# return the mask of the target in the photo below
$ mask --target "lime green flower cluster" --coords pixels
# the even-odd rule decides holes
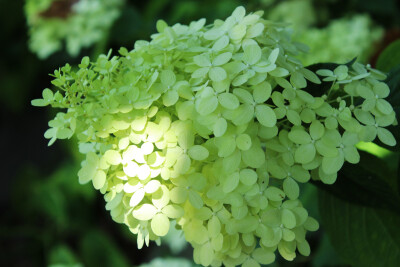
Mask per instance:
[[[30,41],[29,42],[30,49],[41,58],[46,58],[53,53],[62,49],[63,43],[65,41],[67,52],[72,56],[77,56],[81,49],[86,48],[99,41],[105,36],[112,25],[119,15],[120,11],[120,7],[124,0],[27,0],[25,6],[25,11],[29,28]]]
[[[296,58],[299,50],[284,26],[262,19],[262,11],[246,15],[244,7],[239,7],[225,21],[217,20],[211,25],[205,26],[205,19],[196,21],[187,26],[179,24],[168,26],[163,20],[157,23],[158,33],[151,36],[151,41],[137,41],[133,50],[120,49],[121,57],[102,55],[93,63],[85,56],[76,72],[68,65],[54,72],[53,84],[60,89],[55,93],[48,89],[43,90],[43,99],[32,100],[33,105],[67,108],[67,112],[60,112],[49,124],[50,128],[45,134],[52,144],[57,139],[66,139],[76,134],[86,158],[79,173],[80,183],[90,183],[105,196],[107,209],[116,222],[126,224],[137,237],[139,248],[153,240],[159,243],[161,237],[167,235],[172,219],[183,232],[187,241],[194,247],[194,262],[207,266],[257,266],[274,262],[276,249],[286,260],[294,260],[297,252],[306,256],[310,254],[310,247],[305,238],[307,231],[317,231],[318,223],[308,213],[299,200],[299,183],[306,183],[311,177],[332,184],[344,161],[357,164],[359,157],[355,145],[359,140],[372,141],[376,135],[385,143],[391,145],[395,143],[393,136],[384,127],[396,122],[392,107],[384,99],[388,94],[388,87],[378,80],[382,78],[381,73],[356,63],[352,67],[338,66],[334,71],[322,70],[318,72],[331,87],[328,95],[314,96],[307,91],[308,86],[322,83],[318,76],[304,67]]]
[[[295,38],[299,41],[308,44],[310,47],[310,52],[299,57],[305,65],[313,64],[319,62],[329,62],[333,61],[338,62],[345,62],[357,56],[361,62],[366,62],[373,51],[371,49],[374,43],[379,41],[383,34],[383,29],[372,25],[371,19],[366,15],[357,15],[350,18],[344,18],[332,21],[327,27],[322,29],[314,28],[307,29]]]

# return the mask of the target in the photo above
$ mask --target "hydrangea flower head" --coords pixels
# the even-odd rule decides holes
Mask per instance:
[[[307,91],[308,85],[322,83],[318,75],[304,67],[296,58],[300,52],[296,43],[291,42],[289,31],[284,25],[264,20],[261,12],[246,14],[244,7],[239,7],[225,20],[218,20],[206,26],[204,18],[187,25],[176,24],[169,27],[163,20],[157,23],[158,32],[152,35],[150,41],[137,41],[133,50],[119,49],[120,56],[102,55],[92,63],[88,57],[83,58],[78,70],[74,72],[68,64],[55,72],[53,83],[59,90],[54,93],[49,89],[43,90],[43,99],[33,100],[34,105],[67,109],[49,122],[50,129],[44,134],[52,144],[56,139],[66,139],[75,134],[86,157],[78,174],[80,183],[90,183],[104,195],[107,209],[116,222],[125,224],[137,237],[139,248],[153,240],[158,243],[168,233],[171,221],[175,220],[177,225],[193,248],[195,262],[204,266],[258,266],[275,262],[275,250],[286,260],[293,260],[297,253],[308,256],[311,249],[306,239],[306,232],[318,230],[318,222],[310,216],[299,200],[299,184],[313,179],[332,184],[344,162],[357,163],[360,158],[355,145],[359,140],[372,141],[377,135],[383,143],[393,145],[396,141],[385,127],[396,122],[393,109],[384,98],[388,95],[388,86],[380,81],[382,74],[355,62],[352,66],[338,66],[334,71],[321,70],[317,73],[326,81],[332,83],[331,89],[325,96],[314,96]]]

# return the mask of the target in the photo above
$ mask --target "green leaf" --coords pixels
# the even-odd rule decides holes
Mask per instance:
[[[400,64],[400,40],[397,40],[393,42],[388,46],[385,49],[380,55],[377,61],[376,65],[377,69],[382,70],[380,71],[388,72],[393,68],[399,64]]]
[[[324,191],[319,191],[319,203],[322,226],[329,236],[334,247],[341,257],[349,264],[356,267],[360,266],[384,266],[393,267],[397,266],[400,261],[400,233],[397,228],[400,224],[400,216],[392,211],[361,206],[344,201]]]

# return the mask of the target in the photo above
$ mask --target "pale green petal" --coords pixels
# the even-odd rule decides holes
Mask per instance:
[[[200,68],[194,71],[191,76],[193,78],[204,78],[206,76],[210,69],[209,67],[203,67],[201,68]]]
[[[257,105],[255,110],[255,114],[257,118],[257,119],[262,125],[268,127],[274,127],[277,121],[276,116],[274,112],[269,106],[265,105]]]
[[[254,259],[249,257],[241,266],[244,267],[260,267],[261,265]]]
[[[363,86],[358,86],[356,89],[357,93],[362,97],[365,99],[370,99],[374,98],[374,95],[371,89],[367,87]]]
[[[373,90],[375,94],[379,96],[379,98],[386,98],[390,93],[390,89],[388,85],[386,83],[382,82],[378,82],[373,86]]]
[[[219,233],[220,235],[221,229],[221,225],[220,221],[217,216],[212,216],[210,220],[208,222],[208,231],[211,238],[216,237]]]
[[[304,183],[309,181],[310,177],[310,173],[301,166],[297,165],[295,165],[291,167],[291,174],[293,178],[299,182]]]
[[[120,164],[122,160],[121,156],[119,152],[115,150],[107,150],[104,154],[103,156],[108,163],[112,165],[118,165]]]
[[[215,42],[212,48],[212,50],[217,51],[219,51],[225,48],[229,43],[229,37],[225,35],[224,35]]]
[[[248,150],[251,146],[252,143],[251,140],[250,136],[246,134],[241,134],[236,137],[236,143],[237,147],[241,150]]]
[[[249,104],[253,104],[253,98],[251,93],[247,90],[239,88],[237,88],[233,90],[234,95],[236,95],[240,101],[240,102]]]
[[[272,252],[262,248],[257,248],[253,251],[252,256],[258,263],[266,265],[271,264],[275,261],[275,254]]]
[[[321,139],[325,132],[325,129],[322,123],[318,120],[315,120],[311,123],[310,128],[310,135],[313,140],[316,140]]]
[[[218,95],[218,99],[220,104],[225,108],[233,110],[239,107],[239,101],[238,99],[234,94],[228,93],[223,93]]]
[[[276,49],[272,50],[268,58],[268,61],[271,63],[275,63],[279,55],[279,48],[274,48]]]
[[[214,251],[212,248],[212,247],[211,243],[207,242],[201,246],[200,249],[200,262],[203,266],[207,266],[211,264],[214,259]]]
[[[324,157],[322,161],[322,167],[323,171],[327,174],[332,174],[338,172],[342,167],[344,163],[344,157],[343,153],[340,152],[336,157]]]
[[[245,151],[242,151],[242,159],[244,163],[253,168],[257,168],[264,164],[265,160],[265,154],[259,143],[260,142],[254,142],[254,139],[252,145],[250,149]]]
[[[293,85],[294,87],[299,88],[305,88],[307,85],[307,83],[304,77],[300,72],[297,71],[291,74],[290,81]]]
[[[285,198],[286,194],[280,189],[276,187],[272,186],[271,186],[266,189],[266,195],[268,198],[269,199],[273,201],[281,201]]]
[[[198,66],[203,67],[207,67],[211,66],[211,63],[210,58],[208,54],[200,54],[202,55],[198,55],[193,58],[194,61]]]
[[[168,233],[170,225],[170,222],[167,216],[162,213],[157,213],[152,219],[151,224],[151,228],[155,235],[160,236],[164,236]]]
[[[106,176],[105,172],[101,170],[97,170],[92,180],[94,188],[98,190],[102,188],[104,185],[106,181]]]
[[[195,145],[195,146],[190,147],[188,151],[189,156],[193,159],[196,160],[200,161],[206,159],[209,155],[209,151],[203,146],[199,145]]]
[[[261,49],[258,45],[254,44],[255,45],[248,45],[244,47],[243,48],[244,52],[243,61],[248,64],[252,65],[256,63],[260,60],[262,54]]]
[[[301,119],[299,113],[293,110],[291,110],[289,109],[286,114],[287,117],[290,122],[294,125],[301,125]]]
[[[192,190],[189,190],[189,194],[188,195],[190,203],[197,209],[201,209],[199,208],[203,207],[203,201],[200,195],[196,192]]]
[[[314,144],[310,144],[305,144],[301,145],[296,149],[295,156],[295,161],[299,163],[304,164],[311,162],[315,157],[316,153],[316,150]]]
[[[377,99],[376,106],[378,110],[385,114],[389,114],[393,112],[393,108],[389,102],[384,99]]]
[[[308,144],[311,142],[311,138],[309,134],[305,131],[303,130],[293,130],[289,132],[289,139],[293,142],[299,144]]]
[[[178,204],[184,203],[188,197],[188,190],[185,188],[180,187],[176,187],[171,189],[170,194],[171,201]]]
[[[171,106],[175,104],[178,100],[179,98],[179,94],[174,90],[168,90],[163,96],[163,104],[166,106]]]
[[[317,220],[311,217],[308,217],[304,224],[304,228],[309,231],[317,231],[319,228],[319,224]]]
[[[235,110],[233,116],[234,114],[232,121],[235,125],[240,126],[238,125],[243,125],[250,122],[254,117],[254,109],[252,105],[248,104],[242,104]]]
[[[176,80],[176,77],[173,71],[171,70],[163,70],[161,73],[160,80],[161,78],[161,83],[167,86],[171,86],[175,84]]]
[[[221,157],[226,157],[230,155],[234,152],[236,148],[236,144],[234,136],[223,136],[215,139],[215,143],[218,148],[218,156]]]
[[[218,106],[218,101],[217,97],[213,96],[208,96],[210,97],[203,97],[197,100],[195,104],[196,111],[200,114],[203,115],[207,115],[213,112]]]
[[[178,205],[174,204],[171,204],[166,206],[162,209],[162,213],[166,215],[167,217],[175,219],[177,218],[181,218],[184,214],[184,211],[182,207]]]
[[[292,178],[286,178],[283,183],[283,189],[286,194],[288,197],[288,198],[293,200],[298,198],[299,196],[299,190],[300,192],[299,186],[296,181]]]
[[[229,62],[229,61],[232,57],[232,53],[230,52],[226,52],[221,54],[220,54],[216,57],[215,58],[212,63],[213,66],[220,66],[225,64]]]
[[[156,207],[150,204],[144,204],[136,208],[132,211],[133,218],[134,217],[139,220],[146,221],[151,219],[156,215],[157,211]]]
[[[246,32],[246,26],[241,24],[237,24],[239,25],[234,26],[230,32],[229,30],[229,37],[234,40],[239,40],[243,38],[245,36]]]
[[[352,146],[348,146],[343,149],[345,160],[349,162],[350,163],[355,164],[359,163],[360,159],[360,156],[356,147]]]
[[[378,127],[377,130],[377,134],[380,141],[385,144],[389,146],[395,146],[397,142],[392,133],[388,130],[384,128]]]
[[[232,206],[231,209],[232,216],[237,220],[240,220],[246,217],[248,213],[248,209],[249,210],[247,205],[243,205],[241,206]]]
[[[291,210],[287,209],[283,209],[282,212],[282,223],[285,227],[289,229],[293,229],[296,225],[296,218],[294,214]]]
[[[237,187],[239,183],[240,177],[238,172],[234,172],[236,173],[228,174],[223,183],[223,192],[226,193],[232,192]]]
[[[131,198],[129,204],[130,207],[136,207],[143,199],[145,195],[145,192],[143,188],[141,188],[136,191],[136,193],[135,191]]]
[[[329,144],[329,142],[325,142],[320,140],[315,143],[315,145],[317,150],[319,154],[325,157],[335,157],[338,153],[337,147],[332,144]]]
[[[216,137],[220,137],[220,136],[224,135],[227,129],[227,122],[224,118],[220,117],[222,118],[218,118],[213,127],[214,136]]]
[[[161,184],[158,180],[152,180],[148,182],[144,187],[144,191],[149,194],[151,194],[155,192],[160,188]]]
[[[216,82],[223,81],[225,78],[226,80],[227,75],[226,70],[221,67],[212,67],[209,72],[209,76],[211,80]]]
[[[307,241],[305,240],[302,242],[297,242],[297,248],[300,254],[307,257],[310,255],[311,250],[309,245]]]
[[[271,95],[271,93],[272,89],[270,84],[266,82],[264,82],[256,86],[255,87],[253,91],[253,97],[255,102],[258,103],[263,103],[268,100]]]
[[[362,104],[362,110],[366,111],[370,111],[374,108],[376,104],[376,99],[374,98],[370,98],[372,99],[366,99]]]

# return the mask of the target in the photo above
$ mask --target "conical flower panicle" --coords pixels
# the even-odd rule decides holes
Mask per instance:
[[[330,184],[336,180],[337,174],[345,161],[354,164],[360,160],[355,145],[360,141],[372,141],[377,137],[384,143],[393,146],[396,142],[386,127],[397,122],[392,106],[385,100],[389,92],[387,85],[379,81],[384,78],[379,72],[356,63],[351,66],[340,66],[333,70],[320,70],[316,73],[332,84],[330,91],[318,98],[307,91],[308,84],[322,83],[316,74],[302,66],[296,57],[300,52],[296,43],[292,43],[287,29],[282,25],[262,19],[262,12],[246,14],[243,7],[239,7],[225,21],[219,20],[205,27],[205,20],[194,21],[189,26],[178,24],[169,27],[163,20],[157,23],[158,33],[151,35],[151,41],[136,41],[134,50],[120,49],[121,57],[101,55],[95,63],[84,57],[76,72],[68,65],[54,72],[53,84],[60,89],[55,93],[48,89],[43,90],[43,99],[34,100],[33,104],[39,106],[50,105],[68,110],[59,113],[49,124],[50,128],[45,135],[51,141],[69,138],[75,133],[86,157],[78,174],[80,183],[90,183],[103,194],[112,217],[116,222],[126,224],[133,233],[137,235],[139,248],[153,240],[159,243],[161,237],[167,235],[172,219],[184,233],[186,240],[194,247],[194,262],[207,266],[257,266],[274,262],[276,249],[286,260],[294,260],[297,252],[308,257],[311,248],[306,240],[306,232],[318,230],[318,222],[311,217],[298,199],[300,193],[299,184],[314,179]]]

